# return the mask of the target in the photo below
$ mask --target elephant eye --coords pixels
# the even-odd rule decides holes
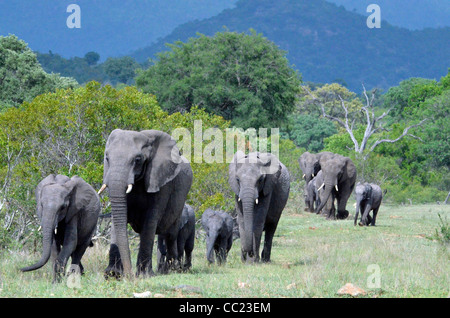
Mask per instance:
[[[140,164],[141,163],[143,159],[141,155],[139,155],[135,157],[135,162],[136,164]]]

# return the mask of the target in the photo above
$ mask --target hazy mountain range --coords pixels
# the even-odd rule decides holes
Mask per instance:
[[[275,1],[259,0],[49,0],[22,0],[18,1],[0,1],[0,35],[15,34],[28,43],[33,50],[46,53],[50,50],[65,57],[82,56],[89,51],[97,51],[103,60],[110,56],[131,55],[142,63],[156,53],[167,49],[164,43],[188,39],[198,32],[211,35],[226,28],[232,31],[246,32],[251,28],[264,35],[288,52],[289,61],[303,74],[304,80],[323,82],[338,80],[347,84],[350,89],[360,90],[362,81],[369,86],[390,87],[403,79],[414,76],[437,78],[446,74],[450,55],[450,0],[331,0],[281,0]],[[369,29],[366,25],[367,14],[366,9],[369,3],[377,3],[381,6],[382,29]],[[81,9],[81,29],[69,29],[65,23],[70,13],[66,12],[67,5],[77,3]],[[444,28],[421,30],[426,27],[440,27]]]

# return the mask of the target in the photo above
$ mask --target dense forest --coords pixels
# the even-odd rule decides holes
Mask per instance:
[[[309,1],[287,0],[280,1],[260,0],[242,0],[237,2],[235,8],[225,10],[216,16],[203,20],[190,22],[180,25],[170,34],[160,39],[150,46],[138,50],[131,55],[140,63],[144,63],[158,53],[167,49],[166,44],[180,40],[184,42],[200,33],[209,36],[225,29],[230,31],[245,32],[253,28],[286,51],[288,60],[302,75],[304,80],[321,83],[339,82],[354,91],[359,91],[363,82],[369,90],[376,87],[386,90],[402,81],[414,76],[439,79],[449,66],[450,46],[441,44],[450,42],[450,27],[413,31],[393,26],[384,20],[380,29],[369,29],[366,24],[367,16],[345,10],[345,8],[323,0]]]
[[[170,52],[162,52],[149,68],[136,71],[135,61],[126,58],[112,59],[102,64],[103,71],[116,80],[104,85],[94,80],[82,85],[74,79],[46,73],[27,44],[14,36],[0,37],[0,148],[0,243],[4,246],[21,244],[37,234],[38,225],[34,218],[34,189],[39,180],[51,173],[78,175],[97,188],[101,187],[104,144],[107,137],[114,128],[137,130],[152,128],[171,133],[177,126],[193,131],[194,120],[202,120],[203,130],[212,127],[222,129],[234,127],[278,127],[282,138],[279,145],[281,161],[285,163],[292,175],[292,195],[301,195],[304,182],[300,175],[297,159],[305,151],[317,152],[327,150],[348,156],[354,160],[358,170],[358,181],[371,181],[388,190],[386,200],[397,203],[414,203],[444,201],[450,186],[450,156],[448,119],[450,107],[450,73],[437,80],[416,77],[408,79],[382,93],[374,89],[367,91],[363,87],[356,93],[338,83],[321,84],[302,81],[303,74],[291,68],[285,52],[261,34],[251,30],[243,33],[224,31],[209,37],[203,36],[170,44]],[[209,207],[232,210],[232,195],[227,183],[227,162],[214,164],[193,163],[194,181],[188,200],[200,213]],[[98,72],[98,54],[90,52],[76,62]],[[341,126],[342,122],[352,122],[351,127]]]

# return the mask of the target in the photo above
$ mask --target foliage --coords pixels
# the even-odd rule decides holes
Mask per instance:
[[[198,105],[210,113],[217,114],[232,122],[236,126],[244,128],[279,127],[293,110],[300,83],[299,75],[290,68],[284,52],[278,49],[275,44],[253,31],[249,34],[224,31],[216,33],[212,38],[201,34],[196,38],[192,38],[185,43],[178,41],[173,44],[169,45],[171,51],[160,53],[157,60],[147,70],[140,72],[136,80],[137,85],[145,92],[155,94],[164,109],[170,112],[187,111],[194,105]]]
[[[98,64],[100,57],[98,53],[93,51],[86,53],[83,58],[78,57],[74,57],[67,59],[50,51],[48,54],[41,53],[37,53],[37,57],[43,68],[47,71],[57,72],[65,76],[70,76],[75,78],[78,82],[83,84],[93,80],[114,85],[121,84],[133,84],[136,71],[141,66],[131,57],[127,56],[116,58],[109,57],[105,62]]]
[[[44,72],[36,58],[36,54],[31,51],[23,40],[19,40],[16,36],[11,35],[6,37],[0,36],[0,110],[14,106],[16,107],[25,101],[30,101],[38,95],[46,92],[53,91],[58,88],[74,87],[79,84],[71,78],[62,78],[56,74],[48,74]]]
[[[90,82],[84,87],[61,90],[40,95],[30,102],[26,102],[18,108],[11,108],[0,114],[0,205],[0,245],[5,246],[13,242],[20,244],[37,237],[35,215],[34,189],[41,179],[51,173],[59,173],[71,176],[77,174],[98,190],[102,182],[103,170],[103,155],[105,142],[111,131],[116,128],[133,130],[158,129],[171,133],[177,127],[187,128],[193,133],[192,129],[194,120],[202,120],[203,128],[216,127],[224,129],[230,124],[220,117],[211,115],[195,107],[185,114],[176,113],[169,115],[160,108],[154,95],[141,93],[134,87],[128,87],[118,90],[108,85],[102,87],[98,82]],[[195,207],[213,205],[225,206],[231,197],[227,193],[227,167],[225,163],[221,165],[192,164],[194,175],[194,181],[188,202],[193,203]]]
[[[231,31],[242,32],[253,28],[288,52],[287,58],[301,73],[305,80],[322,83],[329,83],[339,78],[341,83],[345,82],[350,90],[358,92],[363,82],[368,90],[377,87],[385,89],[398,84],[401,80],[415,76],[430,78],[437,78],[443,74],[448,66],[448,56],[450,56],[450,46],[441,45],[450,41],[450,27],[412,31],[396,27],[383,20],[381,29],[369,29],[366,24],[367,12],[363,15],[348,11],[343,7],[324,0],[309,1],[289,0],[274,1],[270,0],[241,0],[236,3],[236,7],[204,20],[194,21],[180,25],[169,34],[148,46],[132,54],[140,63],[165,49],[165,43],[171,43],[177,40],[186,41],[198,32],[210,36],[221,30],[224,25]],[[394,10],[392,14],[399,15],[398,10]]]
[[[324,139],[337,133],[337,130],[334,124],[330,124],[328,120],[327,120],[309,115],[291,115],[289,119],[290,120],[290,124],[287,130],[288,138],[292,140],[297,146],[305,148],[307,151],[315,153],[320,152],[324,147]]]
[[[118,58],[108,58],[103,64],[104,72],[108,77],[112,84],[120,83],[131,84],[134,80],[136,74],[136,70],[140,67],[138,63],[132,58],[128,56]]]

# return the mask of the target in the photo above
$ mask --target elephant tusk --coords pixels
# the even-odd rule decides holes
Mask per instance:
[[[338,186],[336,184],[335,187],[336,191],[340,191],[338,189]]]
[[[325,184],[323,183],[318,189],[317,191],[319,191],[323,188]]]
[[[105,184],[104,183],[98,192],[98,194],[100,194],[106,189],[107,185]]]
[[[238,196],[238,202],[242,201],[241,200],[240,196],[239,198]]]
[[[314,172],[312,175],[313,179],[314,177]]]
[[[127,190],[126,189],[126,194],[128,194],[132,191],[133,185],[131,184],[129,184]]]
[[[255,201],[255,202],[257,206],[259,201],[258,200],[258,197]]]
[[[306,175],[307,174],[303,174],[302,178],[304,179]]]

